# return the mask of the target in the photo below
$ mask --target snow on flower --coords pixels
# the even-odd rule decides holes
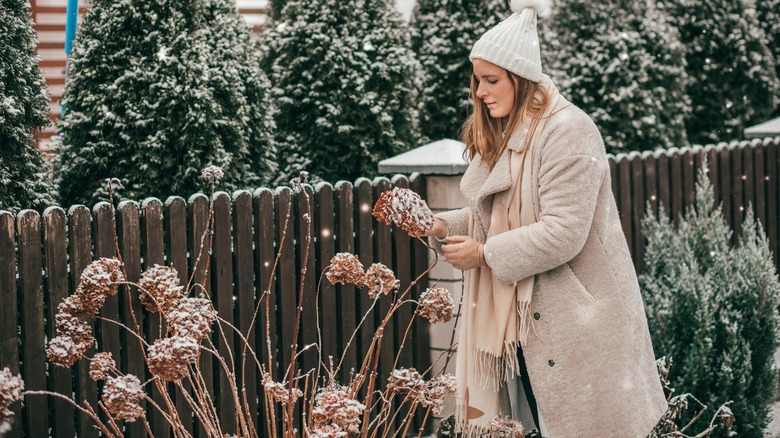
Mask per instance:
[[[118,289],[119,283],[126,281],[121,270],[121,262],[115,258],[100,258],[87,266],[81,274],[80,281],[76,291],[81,296],[78,302],[83,312],[92,316],[96,315],[109,295],[115,295]]]
[[[369,288],[368,294],[370,298],[375,299],[381,294],[385,294],[386,295],[400,286],[400,282],[395,277],[394,273],[386,266],[380,263],[374,263],[366,272],[363,284]]]
[[[348,283],[358,285],[362,285],[365,278],[364,268],[357,256],[346,252],[342,252],[335,255],[331,260],[328,270],[325,275],[332,285],[339,283],[343,284]]]
[[[391,191],[387,191],[381,194],[374,207],[373,212],[373,216],[379,221],[388,225],[393,224],[410,233],[420,235],[432,229],[434,224],[434,216],[427,204],[422,200],[418,194],[411,190],[395,187]]]
[[[90,378],[95,381],[106,380],[112,370],[116,368],[116,364],[110,352],[98,352],[92,359],[89,370]]]
[[[21,399],[23,394],[24,387],[24,383],[20,375],[16,375],[12,374],[9,368],[4,368],[0,373],[0,435],[10,431],[11,427],[10,420],[13,415],[12,411],[8,409],[10,405]]]
[[[140,278],[139,285],[141,289],[140,296],[140,300],[149,312],[157,312],[161,311],[167,315],[176,305],[182,296],[183,286],[180,285],[178,274],[174,268],[155,264],[154,266],[146,270]]]
[[[218,181],[224,177],[224,171],[219,167],[214,165],[210,165],[204,168],[201,175],[202,179],[212,182]]]
[[[211,333],[211,325],[217,320],[217,314],[210,300],[203,298],[195,298],[185,297],[180,300],[172,311],[167,316],[168,329],[173,335],[184,337],[190,337],[199,340],[205,339]]]
[[[453,300],[448,290],[444,288],[434,287],[426,290],[419,298],[419,306],[417,310],[419,315],[427,319],[432,323],[447,322],[451,320],[453,313]]]
[[[451,374],[446,373],[438,376],[428,382],[422,392],[423,397],[420,401],[423,406],[431,408],[431,411],[434,416],[440,416],[444,406],[444,401],[447,396],[454,396],[457,392],[457,386],[455,376]]]
[[[301,390],[294,388],[290,390],[285,382],[277,382],[272,379],[270,374],[266,373],[263,376],[262,384],[266,393],[273,401],[285,404],[290,403],[294,404],[303,394]]]
[[[145,395],[140,381],[135,375],[127,375],[108,379],[105,384],[102,396],[102,400],[110,414],[116,419],[132,422],[144,414],[144,410],[139,404]]]
[[[193,364],[197,361],[199,350],[198,342],[193,338],[175,336],[163,339],[158,339],[148,348],[147,362],[150,372],[165,381],[175,382],[180,380],[187,376],[189,371],[188,364]]]
[[[422,398],[422,392],[425,386],[425,381],[416,369],[412,368],[401,368],[393,371],[388,379],[388,390],[400,395],[404,395],[408,398],[415,399]]]
[[[321,389],[315,397],[315,405],[311,412],[312,419],[314,423],[315,428],[321,429],[328,425],[335,425],[341,430],[351,434],[355,434],[359,433],[360,429],[361,416],[365,409],[365,405],[351,398],[346,387],[334,386],[327,388]]]
[[[82,358],[84,353],[87,351],[94,341],[94,338],[90,338],[88,343],[86,339],[79,341],[66,335],[54,337],[49,343],[47,350],[47,356],[49,361],[56,366],[67,367],[71,367],[74,363]]]

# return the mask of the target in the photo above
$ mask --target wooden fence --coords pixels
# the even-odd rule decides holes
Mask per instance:
[[[395,186],[412,188],[424,196],[424,179],[398,176],[391,180],[383,178],[309,187],[313,236],[309,261],[303,266],[302,248],[306,241],[306,197],[287,188],[215,194],[213,200],[215,223],[211,258],[205,282],[220,316],[246,333],[258,300],[271,283],[270,349],[275,353],[273,374],[279,378],[289,362],[297,306],[304,308],[298,342],[300,347],[318,342],[318,319],[323,357],[339,357],[359,321],[372,305],[364,290],[322,282],[319,298],[315,290],[320,274],[336,252],[355,252],[366,267],[380,261],[393,269],[403,288],[428,267],[427,249],[417,241],[372,219],[372,207],[379,194]],[[116,255],[111,206],[104,202],[93,207],[48,208],[41,217],[36,211],[24,210],[16,216],[0,211],[0,368],[9,367],[14,373],[21,372],[28,390],[46,389],[87,401],[97,409],[98,387],[89,377],[87,360],[81,360],[71,370],[51,366],[46,359],[46,340],[53,337],[53,322],[57,304],[74,291],[82,270],[94,259]],[[203,278],[206,256],[194,267],[209,211],[209,198],[199,193],[186,200],[172,196],[164,204],[155,198],[142,203],[122,202],[115,213],[118,244],[130,281],[137,281],[143,270],[156,264],[172,265],[178,272]],[[90,421],[65,402],[52,397],[28,396],[22,405],[14,403],[16,421],[9,436],[46,437],[98,436]],[[386,382],[399,349],[399,366],[426,369],[429,363],[428,325],[417,317],[407,338],[402,339],[412,317],[412,306],[404,306],[384,330],[379,382]],[[149,378],[138,343],[117,326],[96,319],[95,332],[99,351],[111,351],[121,371],[139,376],[142,381]],[[202,354],[200,366],[220,414],[224,432],[235,433],[233,406],[224,375],[211,355]],[[160,327],[159,315],[145,312],[136,298],[129,302],[127,292],[120,289],[119,295],[107,299],[100,316],[129,324],[131,306],[148,339],[155,339]],[[380,315],[386,315],[391,297],[383,297],[345,354],[342,383],[358,364],[373,337]],[[259,413],[253,420],[261,431],[265,426],[257,366],[250,364],[245,372],[250,411]],[[262,311],[249,339],[262,364],[267,362],[266,321]],[[185,424],[198,435],[198,426],[182,397],[170,388]],[[155,437],[170,436],[161,414],[148,407],[148,418]],[[312,369],[318,357],[312,348],[299,356],[301,369]],[[125,424],[127,436],[147,436],[142,421]],[[239,337],[228,331],[226,338],[239,364]],[[288,205],[293,205],[286,238],[279,248]],[[224,357],[229,357],[227,346],[216,334],[213,340]],[[424,278],[413,287],[413,296],[419,296],[427,282]],[[304,287],[303,303],[297,303],[298,287]],[[281,251],[278,269],[272,272],[277,251]]]
[[[644,270],[644,256],[645,240],[641,232],[641,222],[649,202],[653,212],[657,213],[660,205],[676,220],[695,202],[695,186],[697,174],[706,156],[708,166],[708,174],[713,185],[716,202],[721,203],[724,216],[734,231],[733,242],[741,233],[742,222],[749,208],[753,209],[755,216],[761,223],[768,238],[777,267],[780,248],[778,240],[780,188],[780,157],[777,152],[780,147],[780,137],[772,138],[649,152],[622,154],[610,158],[613,190],[621,216],[622,225],[638,273]]]

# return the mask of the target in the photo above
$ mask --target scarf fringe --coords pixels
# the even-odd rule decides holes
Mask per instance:
[[[460,434],[461,438],[483,437],[496,435],[490,429],[488,425],[479,425],[474,422],[470,422],[467,420],[466,409],[466,403],[461,399],[459,399],[456,406],[455,421],[455,430],[456,434]],[[485,421],[489,422],[491,420],[487,418]]]
[[[503,341],[502,352],[500,356],[484,350],[477,350],[474,370],[476,382],[484,389],[497,391],[502,382],[507,382],[511,377],[520,375],[520,368],[517,350],[519,346],[526,345],[528,336],[533,328],[533,323],[531,312],[530,302],[518,301],[517,331],[519,340],[509,341]]]

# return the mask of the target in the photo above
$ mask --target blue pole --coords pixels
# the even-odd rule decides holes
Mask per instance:
[[[66,16],[66,24],[65,47],[65,53],[69,55],[72,48],[72,42],[76,34],[79,4],[78,6],[78,0],[68,0]]]

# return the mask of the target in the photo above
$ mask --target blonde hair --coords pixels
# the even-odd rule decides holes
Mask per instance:
[[[539,84],[505,70],[513,85],[515,96],[513,107],[509,115],[501,118],[490,117],[489,110],[483,100],[476,97],[478,86],[478,82],[475,76],[471,76],[470,92],[474,103],[472,112],[464,123],[462,129],[462,139],[466,146],[465,154],[472,158],[478,154],[491,171],[505,149],[513,131],[527,117],[533,118],[526,140],[526,147],[532,138],[542,114],[548,105],[550,98],[547,89]]]

